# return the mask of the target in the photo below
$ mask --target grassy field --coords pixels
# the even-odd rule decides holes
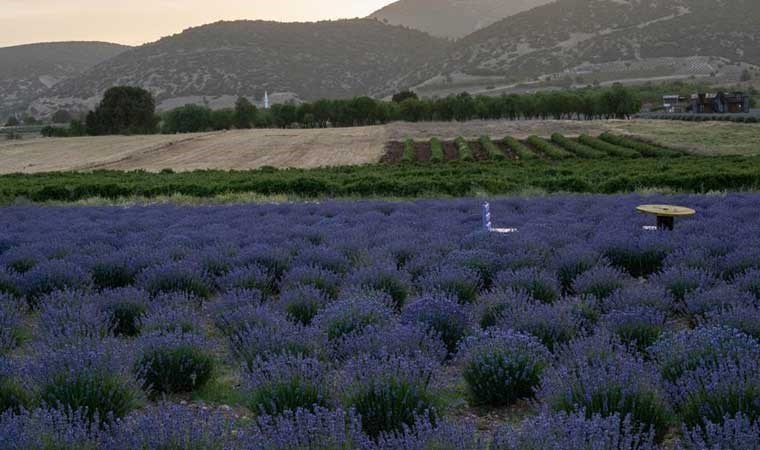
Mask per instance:
[[[760,125],[723,123],[704,123],[634,120],[629,121],[479,121],[460,123],[395,123],[383,126],[308,130],[252,130],[182,135],[122,136],[52,139],[37,139],[0,142],[0,173],[32,173],[60,171],[125,170],[139,169],[156,172],[168,168],[178,171],[210,169],[227,170],[245,170],[269,166],[281,168],[308,168],[378,163],[384,154],[388,141],[408,139],[427,140],[434,136],[447,140],[461,136],[472,139],[485,135],[495,137],[511,136],[523,140],[532,135],[548,137],[557,132],[570,137],[582,134],[598,135],[604,132],[635,135],[661,143],[667,146],[703,154],[760,155],[757,137],[760,133]]]

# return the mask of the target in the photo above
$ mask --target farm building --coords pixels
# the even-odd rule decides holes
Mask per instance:
[[[691,108],[692,112],[699,114],[732,113],[750,113],[750,97],[742,93],[729,93],[719,92],[717,93],[705,93],[693,94],[691,97]]]
[[[665,112],[672,113],[682,113],[686,112],[690,104],[690,100],[688,96],[674,95],[664,95],[663,98],[663,107]]]

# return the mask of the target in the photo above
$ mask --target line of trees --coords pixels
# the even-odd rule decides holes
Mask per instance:
[[[365,97],[349,99],[325,99],[297,104],[276,104],[268,109],[259,109],[245,98],[238,99],[234,108],[214,110],[202,105],[189,104],[158,115],[155,111],[155,101],[149,92],[135,87],[116,87],[109,89],[96,109],[88,113],[84,122],[74,120],[65,132],[71,135],[182,133],[216,130],[257,128],[314,128],[364,126],[399,121],[417,122],[428,121],[464,121],[480,119],[506,119],[510,120],[533,119],[557,119],[580,120],[627,118],[641,110],[641,101],[635,88],[616,85],[609,88],[596,88],[540,92],[533,94],[490,96],[475,96],[465,93],[442,98],[422,99],[412,92],[407,91],[396,94],[391,102]],[[53,136],[60,136],[64,131],[51,127],[46,131]]]

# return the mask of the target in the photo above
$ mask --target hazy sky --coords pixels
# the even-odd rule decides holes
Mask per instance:
[[[223,20],[248,19],[263,19],[283,21],[308,21],[328,19],[362,17],[387,4],[393,0],[0,0],[0,47],[19,44],[48,41],[85,40],[107,41],[135,45],[156,40],[161,37],[179,32],[188,27]]]

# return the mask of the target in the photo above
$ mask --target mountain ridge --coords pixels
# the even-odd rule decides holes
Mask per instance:
[[[449,46],[446,41],[409,28],[386,25],[371,19],[348,19],[335,21],[284,23],[269,21],[224,21],[187,29],[182,32],[127,51],[88,70],[85,74],[57,85],[30,107],[38,114],[47,114],[57,107],[87,109],[108,88],[115,85],[131,85],[143,87],[153,92],[159,103],[176,103],[177,99],[190,99],[212,101],[240,96],[259,98],[267,91],[301,99],[340,98],[366,94],[380,86],[395,73],[443,52]]]
[[[89,68],[128,49],[129,47],[113,43],[93,41],[65,41],[37,43],[0,47],[0,119],[5,116],[22,112],[26,105],[58,83],[82,73]]]

